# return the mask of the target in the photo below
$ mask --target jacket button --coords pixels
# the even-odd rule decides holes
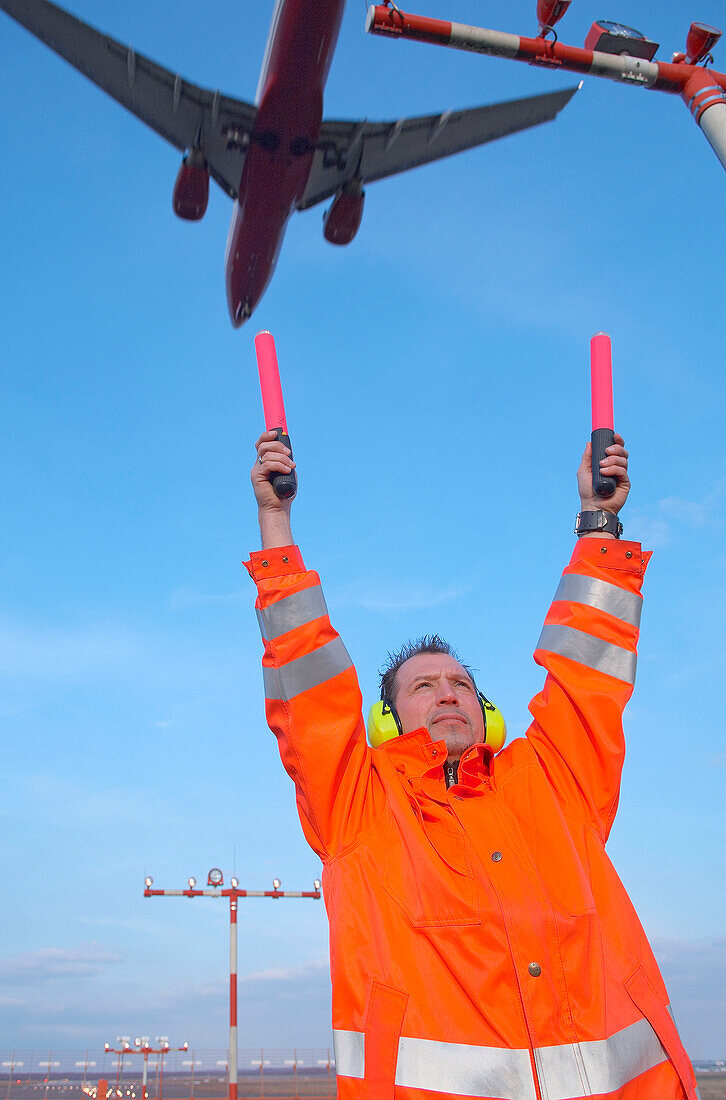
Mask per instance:
[[[529,974],[533,977],[539,977],[541,974],[541,967],[537,962],[533,962],[528,965],[528,970]]]
[[[627,551],[625,555],[626,558],[629,559],[633,557],[633,552],[631,551]]]
[[[269,563],[267,560],[263,560],[261,563],[263,567],[268,567]]]
[[[601,547],[600,549],[600,553],[602,554],[606,554],[607,553],[607,549],[605,547]]]
[[[491,855],[491,860],[494,862],[498,862],[502,860],[502,853],[499,851],[494,851]]]
[[[285,555],[285,556],[282,557],[282,562],[287,564],[288,562],[289,564],[289,557]]]
[[[432,757],[434,757],[438,755],[438,750],[436,749],[432,749],[431,752]]]

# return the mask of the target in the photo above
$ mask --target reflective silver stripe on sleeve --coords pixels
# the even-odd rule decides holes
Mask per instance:
[[[572,627],[553,624],[543,627],[536,649],[542,649],[571,659],[583,665],[634,685],[637,657],[635,653]]]
[[[643,601],[640,595],[629,592],[613,584],[581,574],[566,574],[562,577],[553,601],[568,601],[588,605],[604,611],[634,626],[639,627]]]
[[[364,1055],[365,1037],[363,1033],[359,1032],[333,1029],[333,1036],[336,1070],[337,1075],[359,1078],[364,1078],[364,1067],[365,1059]]]
[[[270,605],[264,609],[257,609],[257,617],[263,639],[272,640],[289,631],[328,614],[327,606],[320,584],[292,594]]]
[[[542,1093],[550,1100],[571,1100],[615,1092],[637,1076],[668,1059],[652,1027],[646,1019],[642,1019],[603,1040],[536,1048],[534,1052],[537,1071],[542,1084]]]
[[[498,1098],[496,1100],[536,1100],[529,1053],[526,1049],[508,1049],[496,1047],[484,1047],[403,1037],[399,1039],[398,1058],[395,1081],[396,1086],[474,1097]]]
[[[352,665],[351,659],[341,639],[337,637],[308,654],[292,660],[277,668],[263,667],[265,694],[267,699],[276,700],[289,700],[302,693],[331,679]]]

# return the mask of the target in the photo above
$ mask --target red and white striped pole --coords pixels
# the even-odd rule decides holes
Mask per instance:
[[[152,889],[153,879],[150,875],[145,878],[144,897],[169,896],[228,898],[230,906],[230,1021],[228,1078],[229,1082],[229,1100],[238,1100],[238,1023],[237,1019],[238,1001],[237,976],[237,921],[238,899],[243,898],[300,898],[321,899],[321,883],[315,879],[312,891],[281,891],[279,879],[273,879],[273,891],[255,891],[240,889],[237,877],[230,878],[230,888],[224,888],[223,873],[217,868],[212,868],[208,874],[207,884],[210,889],[196,889],[196,878],[188,878],[188,890],[166,890]]]
[[[230,1025],[229,1048],[229,1100],[238,1100],[238,1062],[237,1039],[237,1010],[238,1006],[237,987],[237,898],[230,895]]]

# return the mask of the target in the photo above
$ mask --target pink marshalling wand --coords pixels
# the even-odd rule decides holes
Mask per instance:
[[[254,339],[262,398],[264,419],[266,430],[275,432],[279,441],[289,448],[292,458],[292,449],[287,426],[274,339],[269,331],[260,331]],[[271,474],[270,481],[277,496],[282,499],[287,499],[295,496],[297,489],[297,478],[294,470],[288,474],[280,472]]]
[[[606,457],[606,448],[614,443],[614,430],[611,345],[610,336],[603,332],[599,332],[592,336],[590,344],[591,356],[592,446],[592,472],[593,492],[598,496],[605,498],[612,496],[617,486],[614,477],[605,477],[600,472],[600,460]]]

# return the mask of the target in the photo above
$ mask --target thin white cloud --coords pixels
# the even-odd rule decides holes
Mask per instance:
[[[310,961],[300,965],[276,968],[255,972],[240,976],[240,981],[245,983],[286,982],[325,976],[329,975],[329,961],[320,959]]]
[[[404,580],[397,583],[388,581],[384,584],[372,581],[365,581],[341,590],[331,592],[330,603],[337,606],[358,606],[368,611],[397,612],[418,609],[425,609],[440,606],[458,599],[470,591],[470,587],[451,585],[442,587],[423,584],[407,584]]]
[[[723,1057],[723,1023],[726,1016],[726,937],[715,937],[710,939],[694,940],[675,938],[661,938],[652,940],[652,946],[669,991],[672,1008],[688,1053],[694,1059]]]
[[[709,529],[716,530],[723,527],[722,510],[722,503],[726,488],[726,482],[718,482],[702,500],[690,500],[674,497],[663,498],[651,506],[634,509],[630,515],[629,521],[633,530],[637,529],[639,541],[649,548],[658,549],[668,544],[683,531],[704,530]]]
[[[95,624],[65,629],[43,626],[33,626],[0,622],[0,672],[13,676],[72,677],[99,668],[119,667],[139,654],[139,639],[129,630],[112,624]]]
[[[168,604],[171,609],[178,610],[195,606],[219,604],[226,605],[231,604],[235,605],[249,603],[250,595],[248,590],[239,590],[220,594],[199,592],[186,588],[180,588],[173,591],[169,597]]]
[[[0,959],[0,981],[5,983],[38,985],[37,983],[52,980],[91,976],[102,973],[111,965],[121,961],[120,953],[109,949],[95,941],[68,948],[49,947]]]

